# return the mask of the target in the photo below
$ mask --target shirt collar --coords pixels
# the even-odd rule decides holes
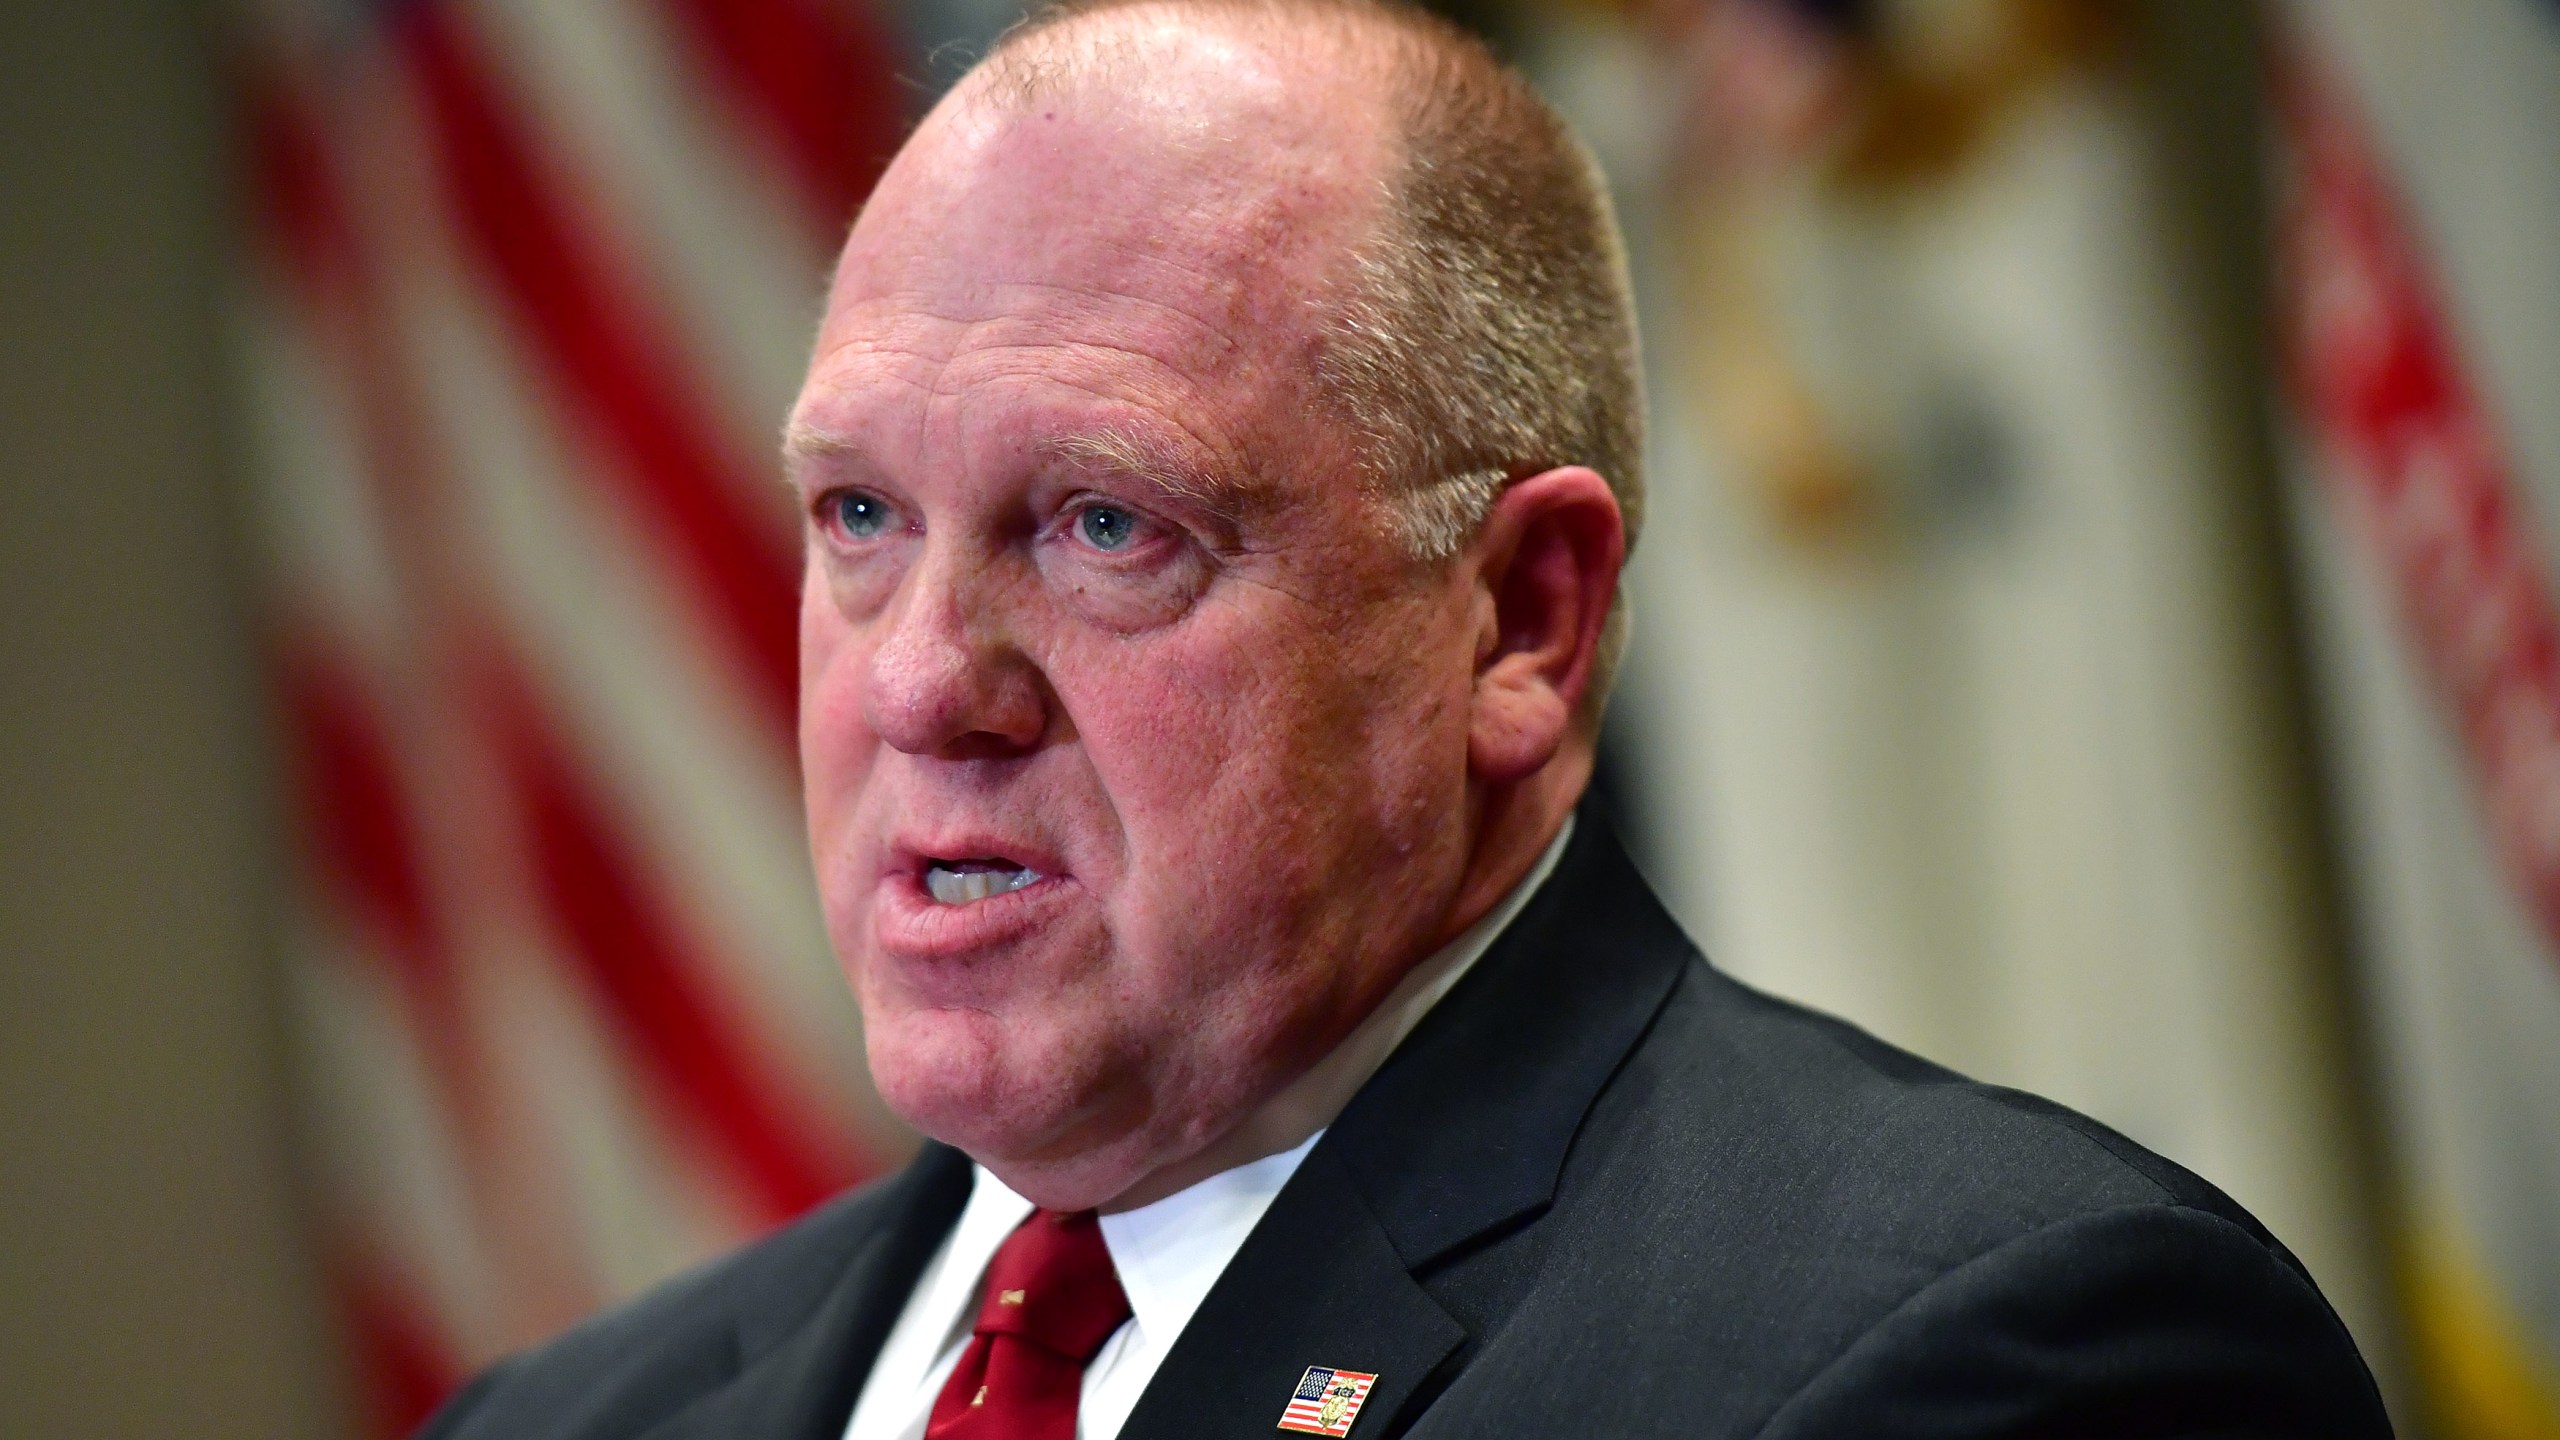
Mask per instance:
[[[1321,1135],[1320,1131],[1296,1147],[1220,1173],[1150,1205],[1100,1217],[1102,1233],[1138,1326],[1157,1344],[1166,1344],[1179,1335],[1271,1202]]]

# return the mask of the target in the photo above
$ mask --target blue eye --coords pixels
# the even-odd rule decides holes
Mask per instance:
[[[890,510],[878,497],[855,491],[840,494],[834,501],[837,522],[848,536],[858,539],[876,538],[890,527]]]
[[[1108,552],[1118,550],[1128,545],[1134,536],[1137,522],[1130,512],[1106,505],[1091,505],[1082,510],[1076,521],[1077,528],[1083,539],[1097,550]]]

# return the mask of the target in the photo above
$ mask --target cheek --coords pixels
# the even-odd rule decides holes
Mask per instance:
[[[800,628],[800,693],[798,735],[804,797],[812,842],[822,868],[830,858],[830,838],[841,834],[842,821],[859,800],[879,743],[864,712],[862,682],[868,664],[869,646],[863,630],[849,621],[831,600],[824,580],[814,574],[804,592]]]
[[[1445,607],[1428,595],[1336,617],[1317,645],[1297,650],[1290,668],[1271,677],[1270,715],[1244,761],[1272,794],[1264,803],[1293,822],[1267,839],[1275,851],[1256,863],[1305,870],[1312,885],[1325,896],[1356,896],[1356,908],[1383,931],[1395,928],[1394,910],[1409,904],[1427,907],[1449,880],[1467,796],[1466,741],[1471,645],[1465,633],[1446,624]]]
[[[1432,607],[1373,604],[1352,618],[1293,604],[1257,610],[1208,606],[1178,633],[1107,645],[1052,668],[1088,760],[1126,829],[1138,884],[1132,896],[1160,912],[1126,919],[1175,931],[1223,923],[1288,931],[1306,924],[1317,892],[1367,891],[1388,880],[1379,870],[1420,849],[1464,797],[1464,662],[1434,663],[1453,643]]]
[[[1265,639],[1214,610],[1189,617],[1180,627],[1124,637],[1077,627],[1071,639],[1054,650],[1044,668],[1074,726],[1081,750],[1114,804],[1127,818],[1181,816],[1212,795],[1271,723],[1275,655]]]

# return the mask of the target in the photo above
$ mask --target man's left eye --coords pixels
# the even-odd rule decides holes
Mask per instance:
[[[861,491],[846,491],[832,498],[833,519],[847,537],[859,540],[878,538],[890,529],[892,517],[888,505],[877,497]]]
[[[1116,552],[1126,548],[1136,536],[1139,522],[1132,512],[1111,505],[1095,504],[1086,506],[1077,516],[1074,526],[1086,543],[1099,551]]]

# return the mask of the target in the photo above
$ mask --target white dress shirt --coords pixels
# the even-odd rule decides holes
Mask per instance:
[[[1133,1313],[1084,1370],[1078,1425],[1080,1440],[1114,1440],[1175,1341],[1268,1207],[1334,1117],[1418,1022],[1466,974],[1551,874],[1573,829],[1570,818],[1530,872],[1487,916],[1421,964],[1332,1053],[1269,1102],[1216,1149],[1227,1153],[1238,1143],[1258,1153],[1152,1203],[1100,1217],[1100,1230]],[[845,1431],[845,1440],[921,1440],[940,1390],[971,1340],[986,1268],[1001,1245],[1035,1207],[982,1167],[975,1167],[972,1194],[957,1224],[924,1270],[874,1364]]]

